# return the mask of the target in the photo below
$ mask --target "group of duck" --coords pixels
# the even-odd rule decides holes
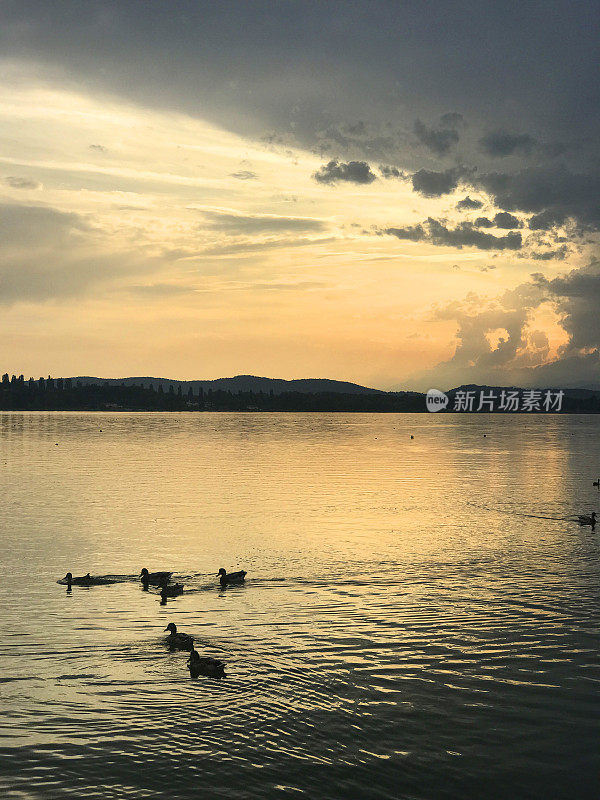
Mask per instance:
[[[190,656],[187,663],[191,678],[195,679],[202,676],[219,679],[225,677],[225,664],[219,660],[209,657],[201,657],[194,647],[194,638],[188,634],[178,631],[175,623],[170,622],[164,631],[169,633],[165,640],[170,650],[179,650],[189,652]],[[144,567],[139,574],[143,589],[147,591],[150,586],[160,588],[161,603],[165,604],[168,597],[175,597],[182,594],[184,587],[179,583],[170,583],[172,572],[163,571],[151,573]],[[115,583],[113,579],[91,576],[90,572],[83,576],[74,577],[69,571],[58,583],[66,586],[69,592],[73,585],[86,587]],[[222,589],[230,585],[243,583],[247,574],[244,570],[228,574],[225,569],[221,568],[218,573],[219,581]]]

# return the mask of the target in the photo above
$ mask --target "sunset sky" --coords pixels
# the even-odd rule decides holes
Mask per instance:
[[[242,373],[284,378],[327,377],[383,388],[444,389],[470,382],[532,386],[600,386],[600,266],[597,259],[600,204],[599,4],[595,2],[249,2],[115,2],[0,0],[0,360],[3,372],[31,375],[159,376],[182,379],[214,378]]]

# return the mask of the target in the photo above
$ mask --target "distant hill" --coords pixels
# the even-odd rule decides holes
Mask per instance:
[[[83,385],[98,384],[119,385],[123,384],[127,386],[144,384],[147,388],[151,383],[156,390],[162,384],[163,391],[168,390],[171,385],[176,389],[181,385],[182,391],[187,392],[191,386],[195,394],[201,387],[204,391],[213,390],[230,391],[234,393],[241,392],[268,393],[272,390],[274,395],[278,395],[285,392],[318,393],[325,392],[347,394],[387,394],[383,391],[348,382],[325,379],[301,379],[289,380],[277,379],[248,375],[240,375],[229,378],[220,378],[212,380],[195,380],[187,381],[153,377],[100,378],[87,376],[73,377],[72,382],[80,381]]]

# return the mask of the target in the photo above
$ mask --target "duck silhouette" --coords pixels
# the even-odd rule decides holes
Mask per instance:
[[[165,630],[170,632],[169,636],[165,639],[171,649],[185,650],[189,651],[193,650],[193,637],[185,633],[177,631],[177,626],[173,623],[169,623]]]
[[[243,570],[231,573],[227,573],[224,568],[220,568],[218,574],[220,581],[221,587],[225,588],[227,585],[232,584],[241,583],[245,581],[246,571]]]
[[[579,515],[578,520],[579,524],[583,526],[588,525],[594,528],[596,523],[596,512],[592,512],[591,516],[585,515]]]
[[[149,573],[146,568],[142,568],[140,575],[140,580],[145,588],[149,585],[159,586],[166,578],[167,582],[171,578],[172,572],[167,572],[163,571]]]
[[[81,586],[105,585],[115,582],[108,579],[91,576],[89,572],[86,575],[82,576],[73,577],[72,573],[68,572],[63,579],[58,580],[57,583],[61,585],[66,585],[69,589],[72,585]]]
[[[63,579],[56,582],[62,585],[66,584],[69,589],[73,585],[90,585],[92,580],[90,573],[88,573],[84,576],[73,577],[72,573],[68,572]]]
[[[183,594],[183,584],[175,583],[177,584],[168,584],[165,580],[165,582],[161,584],[161,593],[160,591],[161,598],[165,599],[169,597],[176,597]]]
[[[226,677],[224,672],[225,664],[219,660],[209,657],[201,657],[196,650],[192,648],[187,665],[189,669],[191,678],[195,679],[201,675],[207,677],[218,679]]]

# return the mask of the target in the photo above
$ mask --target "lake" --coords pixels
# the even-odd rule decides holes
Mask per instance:
[[[600,420],[593,416],[193,413],[4,413],[0,413],[0,522],[3,544],[2,583],[0,792],[12,800],[84,798],[317,798],[325,800],[475,798],[598,798],[600,789],[600,534],[565,518],[598,509]],[[185,653],[168,651],[163,630],[170,621],[195,638],[198,653],[225,661],[227,678],[190,680]],[[185,593],[162,606],[155,591],[144,592],[137,577],[141,569],[174,571]],[[112,585],[67,589],[55,582],[67,572],[115,577]],[[246,585],[221,590],[216,575],[219,568],[248,570]]]

